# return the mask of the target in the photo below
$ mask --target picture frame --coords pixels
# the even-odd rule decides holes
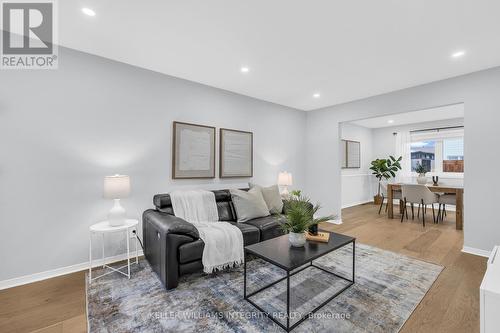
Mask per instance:
[[[175,121],[173,123],[172,158],[172,179],[206,179],[215,178],[215,167],[216,127]]]
[[[224,128],[220,128],[219,143],[220,147],[219,152],[219,178],[236,178],[253,177],[253,133],[251,132]]]
[[[361,167],[361,155],[360,142],[356,141],[341,139],[341,151],[342,161],[341,168],[346,169],[356,169]]]

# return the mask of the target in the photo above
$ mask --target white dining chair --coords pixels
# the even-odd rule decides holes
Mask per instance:
[[[412,215],[412,220],[414,217],[414,208],[413,204],[417,204],[421,205],[422,213],[422,220],[424,228],[425,226],[425,217],[426,209],[427,205],[431,205],[433,214],[433,220],[436,224],[436,217],[434,209],[434,203],[439,203],[439,196],[435,193],[431,192],[425,185],[408,184],[401,185],[404,208],[401,218],[402,223],[404,216],[406,212],[406,218],[408,221],[408,216],[407,203],[411,203]],[[420,205],[419,207],[419,216],[420,214]]]
[[[446,193],[439,196],[439,201],[438,218],[438,222],[439,220],[443,221],[446,214],[446,205],[455,205],[456,207],[456,194],[454,193]]]
[[[381,190],[382,200],[379,209],[378,214],[382,213],[381,212],[381,210],[385,200],[388,198],[388,188],[387,183],[383,182],[381,182]],[[402,200],[402,194],[401,190],[393,190],[393,199],[400,200]],[[387,212],[388,208],[388,202],[386,202],[385,212]]]

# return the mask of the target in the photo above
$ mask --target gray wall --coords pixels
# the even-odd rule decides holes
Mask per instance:
[[[372,174],[370,168],[374,149],[373,130],[365,127],[350,123],[342,123],[340,129],[340,137],[343,139],[356,141],[360,142],[361,155],[360,160],[360,168],[350,169],[342,169],[341,172],[342,199],[341,203],[343,208],[353,206],[373,200],[373,193],[376,178]]]
[[[465,102],[465,153],[467,157],[465,177],[465,245],[486,250],[500,242],[500,225],[494,208],[499,197],[500,180],[495,176],[500,159],[496,148],[500,142],[498,131],[500,104],[500,68],[494,69],[306,113],[74,51],[60,48],[60,69],[53,71],[2,71],[0,76],[0,230],[2,237],[0,244],[0,281],[21,276],[81,263],[88,260],[88,226],[104,218],[112,203],[102,198],[102,180],[105,175],[117,173],[129,174],[132,178],[132,196],[123,202],[130,216],[138,218],[143,210],[150,207],[153,194],[180,188],[220,188],[245,186],[248,179],[192,181],[174,181],[170,179],[171,133],[172,121],[176,120],[254,131],[254,181],[264,184],[275,183],[279,170],[293,171],[295,188],[303,188],[324,206],[325,211],[340,213],[341,200],[341,174],[338,156],[339,122],[423,109],[460,102]],[[117,239],[112,239],[109,255],[122,252]]]
[[[313,111],[308,116],[306,147],[308,153],[306,165],[307,180],[306,191],[323,203],[325,212],[340,212],[341,200],[341,177],[339,157],[339,123],[341,122],[383,115],[419,110],[461,102],[465,103],[465,183],[464,246],[490,251],[494,244],[500,244],[500,226],[498,214],[495,208],[500,195],[500,178],[496,176],[500,162],[500,155],[497,150],[500,143],[499,127],[500,119],[500,67],[492,69],[361,100]]]
[[[287,170],[293,173],[295,187],[300,188],[305,185],[304,137],[307,116],[304,112],[265,102],[78,52],[60,48],[60,69],[51,71],[0,71],[0,229],[2,237],[0,241],[1,264],[0,281],[34,273],[86,262],[88,258],[88,226],[105,218],[113,202],[102,199],[103,176],[118,173],[131,175],[132,195],[122,203],[131,217],[139,218],[143,210],[152,206],[152,196],[156,193],[168,192],[176,188],[223,188],[245,186],[249,179],[189,181],[172,181],[171,176],[171,135],[172,121],[176,120],[250,131],[254,131],[254,182],[265,184],[275,183],[279,170]],[[109,255],[123,252],[123,247],[118,247],[118,239],[112,239]]]

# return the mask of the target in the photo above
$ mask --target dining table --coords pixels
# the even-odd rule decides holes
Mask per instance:
[[[463,186],[447,185],[441,185],[425,184],[432,192],[439,193],[445,193],[456,194],[456,230],[463,230],[463,196],[464,190]],[[387,185],[388,205],[388,218],[394,218],[393,203],[393,191],[401,191],[401,185],[404,185],[406,183],[393,183]],[[400,199],[400,214],[403,210],[403,203]]]

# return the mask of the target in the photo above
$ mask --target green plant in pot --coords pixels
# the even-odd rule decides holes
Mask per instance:
[[[396,176],[396,174],[401,168],[400,163],[402,159],[402,155],[397,159],[390,155],[388,159],[377,159],[371,162],[370,170],[372,170],[372,174],[375,175],[378,180],[378,188],[377,195],[374,196],[374,203],[378,205],[382,202],[381,190],[381,183],[383,179],[387,180],[391,178]]]
[[[302,190],[296,189],[298,190],[293,190],[290,192],[290,196],[289,199],[299,199],[302,195]],[[308,230],[308,232],[314,235],[317,235],[318,231],[318,227],[317,224],[315,225],[311,225]],[[312,208],[312,204],[310,203],[309,204]],[[306,198],[302,198],[305,199],[307,201],[308,199]],[[286,202],[285,205],[286,207]]]
[[[315,213],[322,207],[318,204],[314,205],[310,202],[310,199],[300,194],[296,195],[293,195],[284,203],[285,207],[285,212],[286,222],[281,225],[281,227],[284,231],[289,233],[289,239],[291,246],[298,247],[304,246],[306,239],[306,233],[310,228],[319,224],[335,218],[335,216],[328,216],[317,218],[314,217]]]
[[[423,185],[427,183],[427,179],[426,175],[427,171],[424,166],[420,163],[417,163],[415,168],[415,172],[418,174],[417,181],[418,184],[422,184]]]

